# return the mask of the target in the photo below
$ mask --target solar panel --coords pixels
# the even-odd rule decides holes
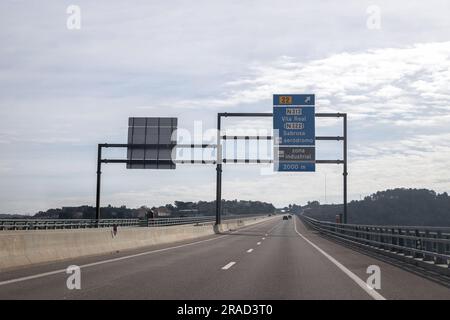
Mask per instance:
[[[177,118],[143,117],[129,117],[128,139],[127,160],[128,160],[127,169],[175,169],[177,165],[173,162],[172,155],[172,150],[176,145],[176,139],[175,132],[177,128]],[[147,163],[148,160],[155,161],[154,163]]]

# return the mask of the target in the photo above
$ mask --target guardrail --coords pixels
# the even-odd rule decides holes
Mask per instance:
[[[418,226],[388,226],[370,225],[340,224],[318,220],[305,216],[300,215],[300,218],[314,229],[323,234],[343,241],[347,243],[374,250],[385,255],[392,257],[430,269],[430,268],[443,274],[450,275],[450,228]]]
[[[111,227],[115,225],[121,227],[153,227],[188,224],[211,222],[215,221],[215,216],[202,216],[200,217],[175,217],[144,219],[102,219],[97,221],[96,219],[0,219],[0,230],[37,230],[60,229],[98,228]],[[223,216],[222,219],[226,220],[231,219],[248,218],[262,216],[260,213],[256,215],[235,215]]]
[[[211,222],[215,222],[215,216],[201,216],[197,217],[187,217],[165,218],[157,218],[145,220],[147,221],[147,226],[151,227],[162,226],[176,225],[187,224],[202,223]],[[222,220],[229,220],[255,217],[266,216],[266,214],[255,214],[251,215],[230,215],[222,216]]]
[[[113,225],[122,226],[140,226],[142,223],[140,219],[103,219],[98,221],[94,219],[0,219],[0,230],[36,230],[61,229],[95,228],[112,227]]]
[[[149,227],[167,226],[174,225],[191,224],[204,222],[208,222],[215,221],[215,217],[211,216],[212,217],[206,216],[204,217],[191,217],[161,218],[155,218],[146,220],[148,228]]]

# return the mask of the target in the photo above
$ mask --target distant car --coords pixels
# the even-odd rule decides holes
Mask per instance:
[[[288,218],[291,219],[292,217],[292,215],[289,215]]]
[[[283,216],[283,220],[288,220],[288,217],[287,216]]]

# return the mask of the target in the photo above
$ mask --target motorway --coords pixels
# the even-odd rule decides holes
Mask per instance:
[[[191,241],[151,247],[143,249],[24,268],[0,273],[0,299],[181,299],[185,300],[202,299],[227,299],[231,300],[252,299],[362,299],[450,299],[450,289],[435,282],[330,241],[306,228],[297,217],[285,221],[279,215],[270,220],[224,234],[211,236]],[[68,276],[64,270],[70,265],[81,266],[81,290],[68,290],[66,284]],[[370,265],[379,265],[381,273],[381,290],[368,289],[366,279],[370,276],[365,272]]]

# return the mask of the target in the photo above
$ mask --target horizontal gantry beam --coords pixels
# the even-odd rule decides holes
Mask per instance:
[[[105,144],[99,144],[100,147],[105,148],[158,148],[162,149],[167,148],[167,149],[172,148],[215,148],[218,146],[215,144],[178,144],[174,143],[170,144]],[[225,135],[220,137],[224,140],[272,140],[274,136],[243,136]],[[344,141],[344,137],[340,136],[318,136],[314,138],[317,140]]]
[[[105,148],[126,148],[130,147],[133,148],[157,148],[161,149],[178,148],[215,148],[218,146],[215,144],[179,144],[175,143],[167,144],[109,144],[103,143],[105,144],[99,144],[100,147]]]
[[[110,163],[115,164],[120,163],[131,164],[152,165],[158,164],[162,165],[179,164],[217,164],[217,160],[138,160],[116,159],[102,159],[101,162],[104,163]],[[223,159],[222,162],[225,163],[233,163],[242,164],[246,163],[253,164],[270,164],[274,162],[273,160],[269,159]],[[315,163],[318,164],[343,164],[343,160],[316,160]]]
[[[218,113],[219,118],[220,117],[272,117],[274,113]],[[315,113],[315,117],[344,117],[348,114],[344,113]]]
[[[239,136],[229,135],[225,135],[220,137],[224,140],[272,140],[274,136]],[[343,141],[345,137],[339,136],[318,136],[314,138],[317,140],[327,141]]]
[[[274,160],[268,159],[223,159],[223,163],[245,163],[264,164],[269,164],[274,163]],[[343,160],[316,160],[315,163],[318,164],[343,164]]]

